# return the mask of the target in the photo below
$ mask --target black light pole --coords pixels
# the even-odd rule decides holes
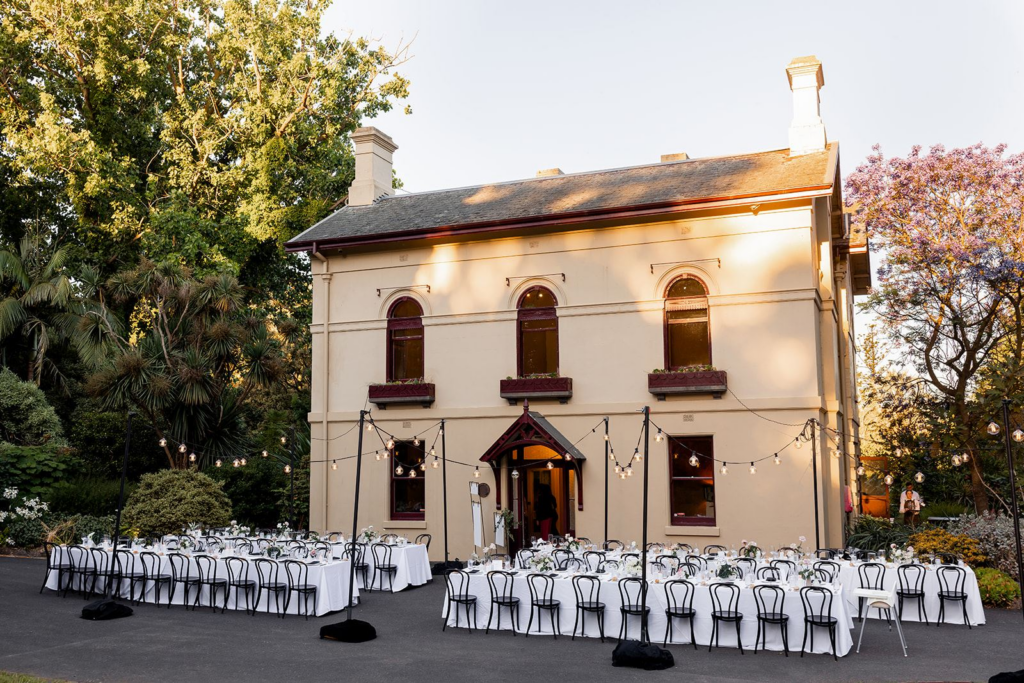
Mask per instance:
[[[1016,557],[1018,568],[1018,582],[1021,588],[1021,595],[1024,596],[1024,561],[1022,561],[1022,550],[1015,473],[1013,454],[1010,441],[1011,437],[1009,408],[1010,400],[1003,399],[1002,404],[1003,412],[1005,452],[1009,471],[1010,497],[1011,496],[1016,548]],[[1024,615],[1024,604],[1022,604],[1022,615]]]
[[[819,486],[817,468],[817,454],[815,430],[816,420],[812,417],[806,425],[810,427],[812,454],[812,471],[814,498],[815,532],[815,551],[821,548],[820,539],[819,507],[818,486]]]
[[[603,539],[606,543],[609,537],[608,530],[609,498],[609,468],[610,452],[609,429],[609,419],[606,415],[604,419],[604,434],[605,446],[604,469],[604,535]]]
[[[295,433],[296,431],[294,423],[291,428],[290,459],[290,514],[293,531],[298,531],[297,521],[295,515],[295,496],[294,489],[295,467]],[[360,438],[363,436],[360,433]]]
[[[123,511],[126,476],[130,447],[132,425],[133,411],[129,411],[127,415],[127,422],[125,440],[125,446],[122,463],[120,483],[119,501],[116,514],[112,555],[112,568],[116,555],[120,533],[121,516]],[[106,582],[105,597],[110,597],[110,592],[113,582],[112,580]]]
[[[643,492],[643,503],[641,571],[641,634],[640,641],[642,645],[649,645],[647,609],[646,604],[647,582],[647,548],[648,514],[649,470],[649,440],[650,410],[649,406],[644,406],[644,469]]]
[[[448,522],[447,491],[446,462],[445,429],[445,420],[441,419],[440,432],[442,448],[442,476],[443,498],[443,519],[444,553],[444,569],[446,572],[449,568]]]

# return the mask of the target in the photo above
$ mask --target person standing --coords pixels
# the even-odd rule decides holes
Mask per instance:
[[[905,491],[900,494],[900,505],[899,512],[903,514],[903,520],[906,525],[916,526],[916,518],[923,504],[921,497],[914,489],[913,483],[907,483]]]
[[[535,514],[537,519],[542,540],[547,541],[552,533],[557,534],[557,522],[558,518],[557,507],[557,503],[548,485],[539,485],[537,493],[537,500],[535,504]]]

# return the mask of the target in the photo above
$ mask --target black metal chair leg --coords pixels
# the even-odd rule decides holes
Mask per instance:
[[[740,627],[741,623],[738,619],[736,622],[737,644],[740,650],[741,655],[745,654],[743,649],[740,632]]]

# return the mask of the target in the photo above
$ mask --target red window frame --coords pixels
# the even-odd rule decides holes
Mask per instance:
[[[388,313],[387,333],[386,378],[388,382],[403,380],[423,380],[422,374],[417,378],[399,378],[395,376],[395,343],[394,330],[419,330],[419,337],[403,337],[403,340],[421,339],[421,354],[419,360],[420,367],[424,369],[425,355],[425,344],[422,320],[422,306],[414,299],[410,297],[401,297],[390,306]],[[413,303],[420,311],[420,316],[394,317],[395,310],[402,304],[407,302]]]
[[[670,324],[687,324],[685,323],[670,323],[669,317],[671,302],[704,298],[705,319],[707,326],[707,351],[708,365],[712,365],[712,347],[710,317],[710,311],[707,300],[708,288],[705,282],[697,277],[688,274],[673,279],[666,288],[665,308],[663,314],[664,368],[669,371],[675,371],[688,366],[673,365],[671,355]],[[703,288],[704,292],[703,296],[681,297],[668,298],[668,293],[677,282],[684,279],[694,280]]]
[[[668,439],[670,455],[668,459],[669,502],[670,524],[674,526],[716,526],[718,510],[717,503],[714,452],[714,440],[712,435],[687,435],[685,436],[673,436]],[[678,516],[674,513],[675,507],[675,496],[673,482],[678,481],[689,481],[706,480],[711,479],[712,501],[715,505],[713,516],[696,517]],[[673,462],[680,459],[685,463],[682,467],[689,468],[688,459],[692,453],[691,448],[702,456],[710,459],[710,476],[701,476],[683,477],[675,476],[673,469]]]
[[[390,491],[389,510],[391,520],[425,520],[426,494],[426,470],[419,470],[419,465],[425,461],[425,454],[423,442],[417,447],[408,441],[396,441],[390,457],[390,468],[389,487]],[[423,491],[423,508],[417,511],[396,511],[396,498],[397,486],[420,481]],[[409,478],[409,468],[417,468],[417,478]],[[397,475],[395,469],[400,463],[403,468],[403,475]]]
[[[526,376],[524,369],[524,351],[523,338],[524,334],[523,323],[527,321],[548,320],[553,321],[551,328],[555,335],[555,368],[554,373],[558,375],[559,359],[559,337],[558,318],[556,308],[558,304],[557,298],[551,290],[542,286],[534,286],[525,291],[520,297],[517,303],[517,376],[522,377]],[[531,292],[545,291],[551,298],[554,305],[550,307],[536,308],[523,308],[523,304],[526,298]]]

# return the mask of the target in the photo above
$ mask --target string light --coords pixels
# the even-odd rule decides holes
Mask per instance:
[[[284,471],[286,474],[291,473],[292,469],[290,465],[285,465],[284,467]]]
[[[518,479],[520,475],[517,469],[513,469],[511,473],[511,477],[514,479]]]
[[[415,468],[411,468],[409,472],[409,478],[413,478],[413,479],[417,477],[417,472]]]
[[[189,454],[189,461],[194,463],[197,459],[197,455],[193,452]]]
[[[444,431],[443,427],[441,427],[438,432],[438,436],[442,436],[444,435]]]
[[[246,466],[247,464],[247,459],[244,457],[240,459],[240,462],[241,466]]]
[[[374,429],[374,424],[371,422],[367,422],[365,426],[366,431],[371,433]]]
[[[404,473],[404,468],[399,464],[395,469],[395,474],[399,476],[400,476]]]
[[[802,448],[802,444],[799,438],[798,436],[798,438],[794,440],[794,448],[798,450]]]
[[[393,439],[389,438],[387,442],[386,441],[386,446],[387,450],[393,450],[395,446],[395,443]]]
[[[480,476],[479,466],[476,466],[474,470],[474,476],[475,478],[479,478]]]
[[[963,463],[967,463],[970,459],[970,454],[966,452],[960,455]]]
[[[631,466],[627,465],[624,471],[627,477],[631,477],[633,474],[633,470]]]
[[[222,465],[222,461],[219,459],[218,458],[215,462],[215,466],[219,469]]]
[[[643,458],[642,454],[637,450],[639,449],[635,449],[633,456],[633,460],[638,461],[636,462],[641,462]]]
[[[840,459],[842,455],[841,451],[837,449],[833,449],[831,453],[834,458],[836,459]]]
[[[695,454],[690,456],[689,460],[689,464],[693,467],[697,467],[699,464],[699,462],[698,458]]]
[[[781,460],[778,454],[779,453],[775,453],[773,458],[774,462],[775,465],[779,465],[781,464]]]
[[[334,472],[335,471],[338,469],[337,462],[333,460],[331,468]]]
[[[610,449],[609,452],[609,459],[614,461],[615,460],[615,456],[614,451]]]
[[[281,436],[280,439],[281,444],[284,445],[287,443],[287,440],[285,436]]]
[[[550,461],[548,461],[546,465],[547,469],[551,470],[554,467],[552,462]]]
[[[661,443],[663,441],[664,437],[662,430],[659,428],[656,435],[655,440],[657,443]]]
[[[426,469],[426,461],[424,460],[423,462],[422,460],[419,466],[420,471],[425,471]]]
[[[750,473],[752,474],[756,474],[757,470],[755,465],[752,461],[750,464]]]
[[[618,476],[619,476],[620,479],[625,480],[627,475],[626,476],[625,472],[620,472]]]
[[[727,463],[723,463],[721,467],[720,472],[723,476],[728,474],[728,470]]]
[[[238,458],[234,459],[232,463],[233,467],[237,468],[240,467],[240,462]]]
[[[379,450],[378,450],[374,452],[375,458],[378,462],[379,461],[383,458],[382,457],[380,453]]]
[[[432,447],[430,450],[430,455],[436,457],[436,449]]]
[[[185,453],[187,449],[186,445],[183,443],[179,445],[178,450],[179,452],[184,454]]]
[[[269,455],[267,450],[263,450],[262,452],[262,456],[263,458],[267,458],[268,456]]]
[[[1014,441],[1019,443],[1024,441],[1024,431],[1018,428],[1012,433],[1012,437]]]
[[[614,467],[614,471],[617,475],[618,474],[621,472],[621,468],[620,465],[616,464]]]
[[[988,434],[995,436],[999,434],[1000,430],[1000,426],[995,422],[993,421],[988,424],[987,429]]]
[[[603,435],[603,437],[605,441],[609,441],[610,439],[609,433],[608,435],[607,433]]]
[[[431,465],[433,469],[437,469],[439,466],[439,459],[435,456],[431,464]]]
[[[887,473],[884,478],[884,482],[887,486],[891,486],[894,482],[894,478],[891,474]]]
[[[418,439],[418,435],[417,437],[414,437],[413,444],[416,448],[417,447],[420,445],[420,440]]]
[[[918,471],[914,476],[915,481],[918,483],[923,483],[925,479],[925,476],[922,472]]]
[[[159,446],[162,447],[166,447],[167,443],[167,442],[166,438],[161,438],[159,441]]]
[[[958,454],[954,454],[951,458],[951,461],[954,466],[960,466],[962,462],[961,458]]]
[[[864,476],[865,472],[865,468],[862,464],[857,466],[856,471],[857,475],[860,476]]]
[[[570,461],[572,460],[572,456],[568,453],[567,452],[564,456],[564,458],[566,461]]]

